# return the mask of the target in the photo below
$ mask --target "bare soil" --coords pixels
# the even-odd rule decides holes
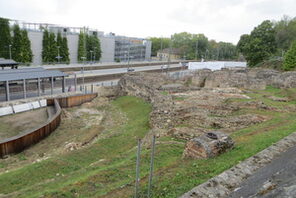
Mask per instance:
[[[0,117],[0,140],[3,139],[7,138],[12,137],[26,131],[34,128],[42,124],[47,121],[48,117],[46,108],[43,108],[35,110],[21,113],[6,116]]]

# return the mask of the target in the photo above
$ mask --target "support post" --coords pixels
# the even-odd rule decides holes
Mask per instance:
[[[54,83],[54,79],[55,78],[51,77],[51,95],[53,95]]]
[[[148,198],[152,197],[151,196],[152,180],[153,176],[154,160],[155,148],[155,144],[156,136],[154,135],[152,139],[152,148],[151,153],[150,168],[149,182],[148,185]]]
[[[66,83],[64,75],[62,78],[62,92],[65,93],[65,89]]]
[[[38,97],[42,96],[41,95],[41,91],[40,88],[41,90],[40,83],[40,78],[37,78],[37,82],[38,92]]]
[[[74,74],[74,80],[75,92],[77,91],[77,74]]]
[[[9,81],[4,82],[7,84],[5,84],[6,92],[6,101],[9,101],[10,99],[9,85]]]
[[[139,182],[140,166],[140,161],[141,145],[141,139],[138,139],[137,157],[136,166],[136,174],[135,189],[135,197],[133,198],[138,198]]]
[[[23,94],[25,100],[26,98],[26,94],[27,96],[26,91],[26,81],[27,80],[23,79]]]
[[[91,93],[94,93],[94,85],[92,83],[91,88]]]

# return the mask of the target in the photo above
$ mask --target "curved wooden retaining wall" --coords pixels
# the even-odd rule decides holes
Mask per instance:
[[[54,114],[51,118],[47,120],[47,122],[40,126],[36,128],[13,137],[5,139],[0,142],[0,156],[1,158],[8,154],[21,152],[26,148],[38,142],[46,137],[56,129],[59,125],[61,121],[61,107],[70,107],[77,106],[90,101],[97,97],[97,94],[87,94],[85,95],[71,96],[62,98],[54,99],[47,99],[48,105],[53,105],[55,110]]]

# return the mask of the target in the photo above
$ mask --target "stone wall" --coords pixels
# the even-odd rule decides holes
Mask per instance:
[[[150,124],[152,128],[156,127],[157,128],[166,128],[172,125],[172,120],[174,112],[174,108],[173,101],[171,96],[165,92],[159,90],[161,85],[165,83],[166,79],[163,75],[159,74],[141,73],[131,73],[123,76],[118,83],[118,89],[117,94],[118,96],[129,95],[139,97],[152,104],[153,110],[150,116]]]
[[[192,83],[193,85],[201,87],[214,88],[218,87],[223,88],[233,87],[249,89],[265,89],[267,85],[273,86],[279,88],[291,88],[296,87],[296,72],[284,72],[282,73],[278,71],[270,69],[261,69],[255,68],[257,69],[224,69],[215,71],[211,71],[207,69],[200,70],[196,71],[192,78]]]

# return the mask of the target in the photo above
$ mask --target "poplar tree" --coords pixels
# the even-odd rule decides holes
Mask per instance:
[[[78,48],[78,61],[83,61],[83,58],[81,57],[85,57],[87,56],[86,51],[86,44],[85,39],[86,41],[86,36],[84,32],[83,34],[82,30],[79,35]]]
[[[50,52],[49,37],[49,33],[47,29],[45,29],[43,33],[42,49],[42,59],[43,63],[49,63],[50,61]]]
[[[10,33],[9,20],[4,18],[0,18],[0,58],[6,58],[6,59],[10,58],[9,47],[10,44],[11,46],[11,37]]]
[[[31,41],[29,39],[27,30],[21,30],[22,38],[22,50],[23,58],[22,62],[25,63],[31,63],[33,58],[33,54],[31,48]]]
[[[63,62],[66,62],[68,65],[70,61],[69,55],[69,51],[67,38],[65,35],[62,40],[61,51],[62,53],[61,54]]]
[[[50,33],[49,34],[49,59],[51,63],[53,63],[57,62],[58,59],[56,58],[58,55],[58,50],[57,46],[56,37],[54,33],[52,32]]]
[[[19,25],[15,24],[13,27],[12,48],[11,46],[12,55],[12,59],[18,62],[23,62],[24,57],[23,56],[23,40],[21,31]]]

